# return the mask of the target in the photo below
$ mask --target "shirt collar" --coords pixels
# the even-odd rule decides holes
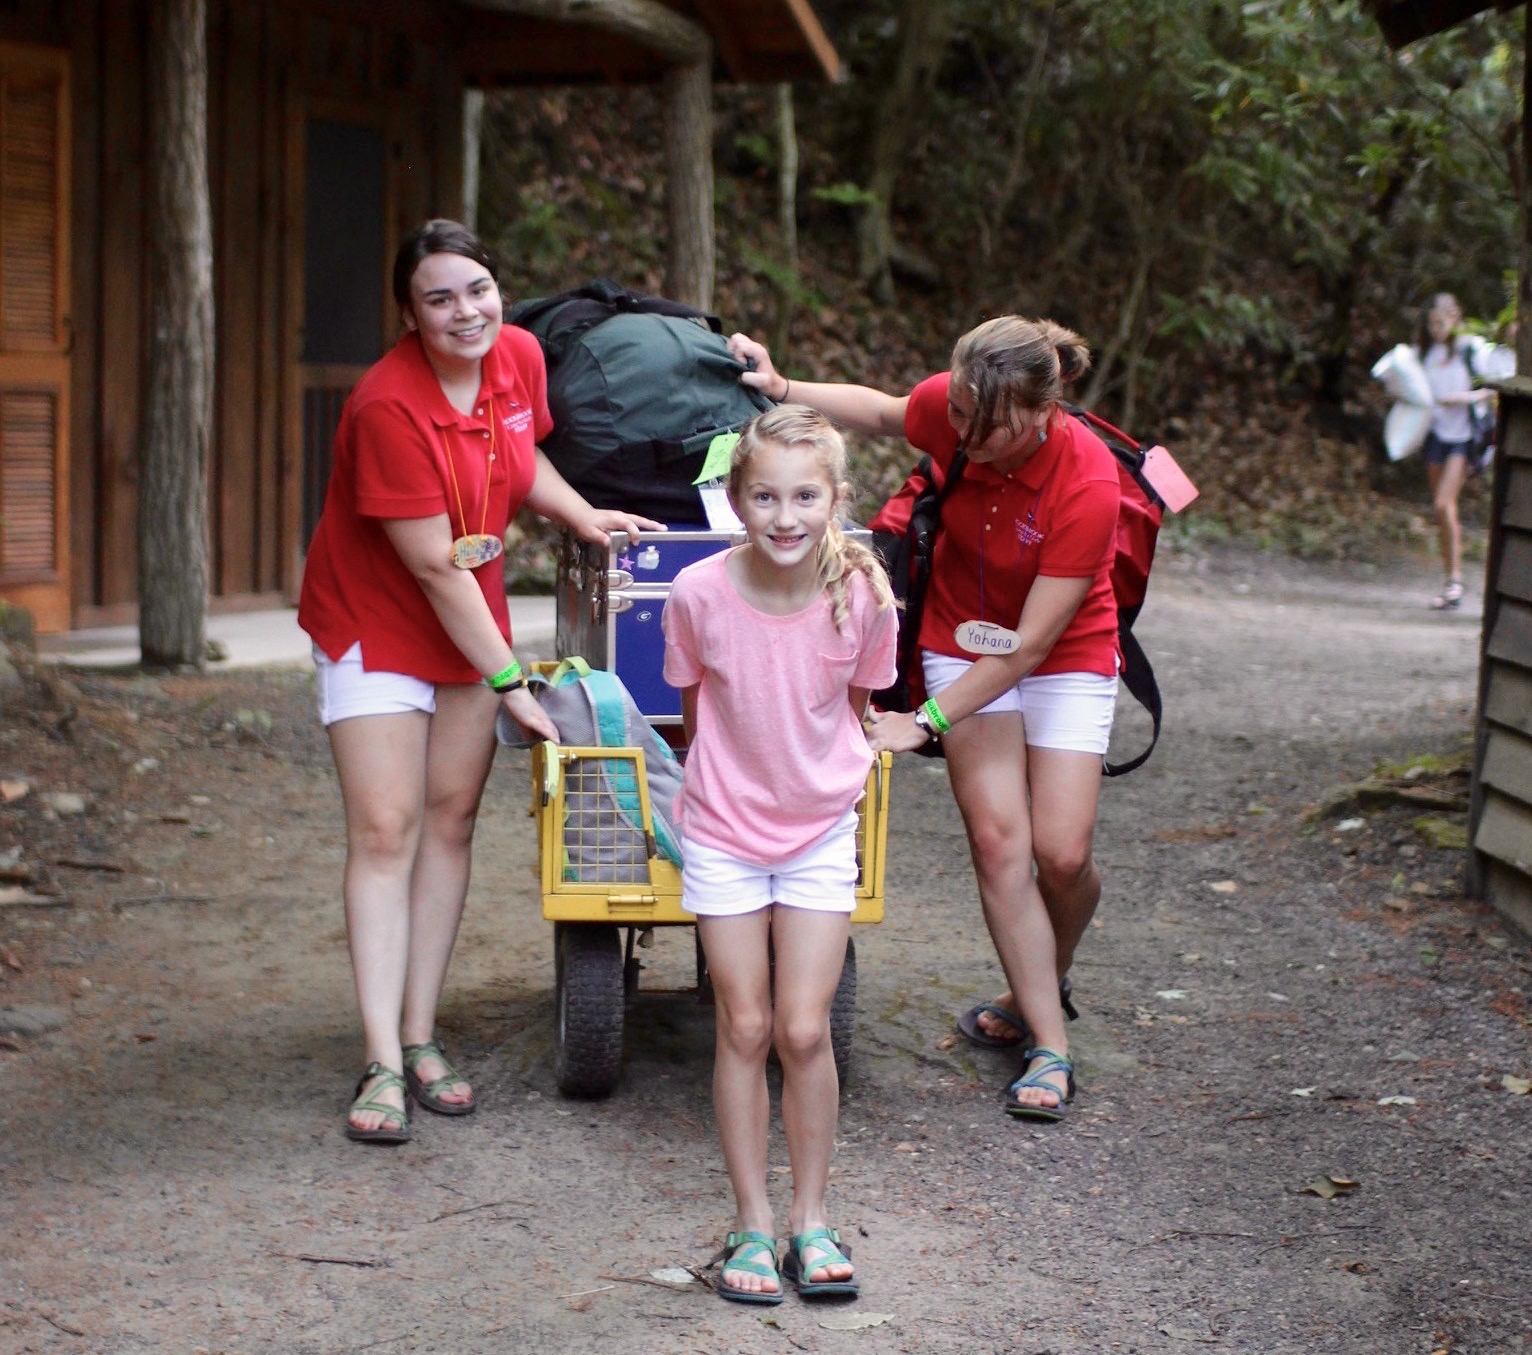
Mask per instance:
[[[1068,433],[1063,421],[1066,416],[1060,411],[1056,411],[1049,424],[1047,437],[1034,453],[1017,469],[1008,473],[998,471],[989,465],[970,464],[964,475],[971,473],[980,480],[1000,484],[1011,481],[1031,490],[1041,489],[1058,462],[1068,441]]]
[[[414,395],[435,426],[442,428],[465,426],[478,427],[480,420],[476,414],[461,414],[448,400],[425,353],[418,333],[412,330],[401,335],[397,345],[409,371]],[[482,361],[480,395],[488,394],[498,403],[508,403],[516,385],[514,368],[497,341]]]

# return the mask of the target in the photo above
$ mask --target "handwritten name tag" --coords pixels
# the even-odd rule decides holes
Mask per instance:
[[[972,620],[961,623],[955,630],[954,635],[957,645],[966,652],[978,655],[1003,655],[1012,653],[1019,646],[1019,637],[1015,631],[989,622]]]

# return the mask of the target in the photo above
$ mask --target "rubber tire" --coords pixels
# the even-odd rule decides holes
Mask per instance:
[[[625,1005],[625,981],[623,955],[617,926],[596,924],[555,923],[556,1080],[559,1091],[569,1097],[596,1098],[608,1096],[618,1084],[622,1063]]]
[[[844,1087],[850,1074],[856,1022],[855,1008],[857,980],[857,964],[854,940],[848,938],[842,971],[833,997],[830,1012],[831,1043],[839,1082]]]

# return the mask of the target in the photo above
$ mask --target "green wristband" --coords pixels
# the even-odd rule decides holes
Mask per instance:
[[[928,700],[921,706],[931,723],[939,733],[944,734],[950,731],[951,725],[937,704],[934,698]]]
[[[518,661],[513,657],[509,665],[495,674],[484,678],[485,684],[498,693],[514,690],[518,686],[525,684],[521,681],[522,669]]]

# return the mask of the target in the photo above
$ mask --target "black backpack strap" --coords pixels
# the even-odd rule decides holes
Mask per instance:
[[[667,298],[634,293],[605,278],[597,278],[582,286],[550,297],[525,301],[514,307],[508,317],[510,323],[537,333],[549,362],[557,361],[572,342],[595,325],[620,313],[648,313],[698,321],[717,334],[723,334],[723,325],[720,317]],[[546,316],[547,322],[539,331],[539,326]]]
[[[1162,714],[1162,699],[1152,667],[1142,647],[1133,634],[1129,624],[1119,626],[1119,640],[1124,662],[1119,677],[1130,693],[1149,714],[1152,720],[1152,737],[1147,747],[1140,753],[1127,761],[1115,764],[1103,760],[1103,775],[1110,777],[1125,775],[1143,764],[1152,753],[1160,735]]]
[[[919,577],[907,577],[896,582],[904,591],[906,619],[913,608],[918,618],[923,612],[925,590],[929,583],[929,570],[934,562],[936,537],[939,533],[942,507],[962,475],[968,459],[965,448],[959,444],[935,498],[929,533],[929,555],[926,574]],[[919,625],[900,624],[898,666],[900,673],[907,674],[917,657]],[[917,469],[925,469],[929,483],[934,462],[926,455]],[[907,533],[916,529],[915,509],[912,505],[912,517],[906,529]],[[904,562],[907,571],[911,562]]]

